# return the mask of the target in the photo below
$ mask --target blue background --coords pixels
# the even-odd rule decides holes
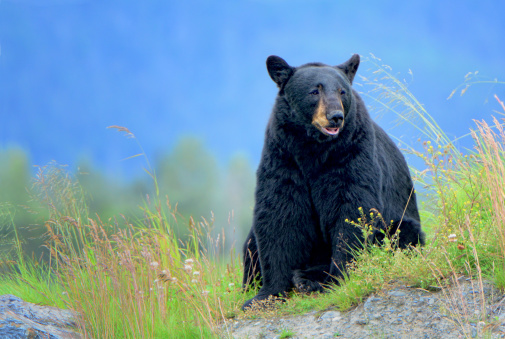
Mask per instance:
[[[277,89],[265,70],[265,58],[273,53],[294,65],[315,61],[338,65],[356,52],[367,57],[371,52],[392,67],[395,73],[408,75],[409,88],[449,135],[458,136],[466,134],[473,125],[472,119],[488,118],[498,106],[492,95],[496,93],[505,100],[504,86],[474,85],[465,96],[446,100],[452,90],[463,82],[466,73],[478,70],[483,77],[505,79],[504,59],[505,55],[505,2],[501,1],[339,1],[258,0],[254,1],[138,1],[4,0],[0,4],[0,148],[16,145],[28,151],[33,164],[43,165],[51,160],[72,165],[84,157],[111,176],[128,178],[143,171],[136,159],[126,162],[120,160],[140,152],[135,143],[106,128],[110,125],[126,126],[136,135],[149,157],[154,158],[170,149],[182,135],[192,135],[201,139],[222,164],[237,152],[246,153],[254,167],[259,160],[265,127]],[[386,115],[379,122],[389,131],[394,117]],[[370,75],[372,64],[361,64],[359,74]],[[392,133],[400,137],[408,131],[396,128]]]

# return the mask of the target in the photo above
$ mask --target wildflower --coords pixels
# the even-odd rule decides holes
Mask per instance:
[[[210,292],[208,290],[204,290],[203,292],[202,290],[202,295],[207,296]]]
[[[160,264],[156,261],[154,261],[150,263],[150,266],[154,268],[157,268],[159,265]]]
[[[198,271],[194,271],[193,274],[195,276],[199,276],[200,274],[200,272]]]
[[[191,259],[186,259],[185,261],[185,265],[186,263],[188,265],[193,263],[194,261],[194,260],[190,258]]]
[[[231,288],[233,288],[235,284],[234,283],[230,283],[228,286]]]
[[[189,273],[190,272],[192,271],[192,266],[190,265],[184,265],[184,270]]]
[[[199,281],[196,279],[192,279],[191,281],[192,283],[196,283]]]
[[[456,234],[451,234],[447,236],[449,237],[448,238],[449,242],[455,242],[457,241],[456,236],[457,238]]]

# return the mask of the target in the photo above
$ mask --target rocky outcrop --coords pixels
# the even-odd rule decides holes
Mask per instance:
[[[76,316],[72,311],[49,306],[42,306],[26,302],[19,298],[13,295],[2,295],[0,298],[0,338],[5,339],[19,339],[23,338],[38,339],[76,339],[85,337],[76,331],[76,324],[75,320]]]
[[[330,310],[323,312],[314,311],[304,315],[268,318],[247,319],[245,314],[241,319],[228,320],[223,327],[223,336],[236,339],[251,338],[279,339],[283,330],[290,330],[292,339],[311,338],[321,338],[325,339],[338,338],[352,339],[389,338],[401,339],[408,338],[444,339],[471,338],[505,338],[505,295],[489,282],[484,282],[481,287],[478,282],[463,278],[458,280],[458,284],[441,289],[434,289],[435,292],[400,285],[377,292],[367,298],[365,302],[345,312]]]

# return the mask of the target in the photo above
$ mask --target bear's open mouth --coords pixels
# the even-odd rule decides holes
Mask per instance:
[[[339,133],[339,128],[329,127],[326,127],[322,128],[324,132],[328,134],[329,135],[335,136],[336,135]]]

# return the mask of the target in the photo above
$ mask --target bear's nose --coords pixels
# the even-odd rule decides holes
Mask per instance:
[[[331,111],[327,116],[328,121],[331,122],[332,122],[338,126],[341,124],[344,118],[344,115],[342,111],[340,110],[333,110],[335,111]]]

